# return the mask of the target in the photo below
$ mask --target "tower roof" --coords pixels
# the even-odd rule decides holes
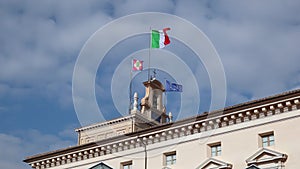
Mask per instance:
[[[147,87],[149,86],[153,88],[154,89],[159,89],[163,91],[164,93],[165,89],[162,83],[159,81],[155,79],[152,80],[143,82],[144,86]]]

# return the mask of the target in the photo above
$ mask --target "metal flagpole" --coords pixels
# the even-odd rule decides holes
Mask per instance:
[[[150,33],[149,48],[148,63],[148,82],[150,82],[150,61],[151,49],[152,45],[151,47],[152,41],[152,34],[151,25],[150,28]]]
[[[164,105],[166,108],[167,104],[166,106],[167,102],[167,91],[165,89],[164,96]]]
[[[132,72],[133,64],[133,60],[131,57],[131,62],[130,75],[130,79],[129,94],[129,114],[131,114],[132,99]]]
[[[164,97],[163,101],[164,99],[164,105],[166,109],[167,106],[167,95],[166,82],[166,78],[164,78],[165,86]],[[167,111],[166,114],[167,116]]]

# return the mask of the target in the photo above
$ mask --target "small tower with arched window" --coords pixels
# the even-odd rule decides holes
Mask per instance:
[[[165,123],[167,118],[165,106],[163,104],[163,94],[165,91],[165,89],[161,82],[157,80],[155,78],[148,81],[144,82],[143,83],[145,87],[145,95],[141,100],[141,113],[145,115],[149,120],[154,120],[159,123]]]

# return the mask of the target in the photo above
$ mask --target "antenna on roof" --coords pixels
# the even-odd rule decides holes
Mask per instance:
[[[151,80],[155,80],[156,78],[156,73],[157,75],[156,70],[155,68],[153,71],[153,76],[151,76]]]

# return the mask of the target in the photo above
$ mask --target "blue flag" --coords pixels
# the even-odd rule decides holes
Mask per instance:
[[[182,92],[182,85],[175,83],[171,83],[170,81],[166,80],[166,92]]]

